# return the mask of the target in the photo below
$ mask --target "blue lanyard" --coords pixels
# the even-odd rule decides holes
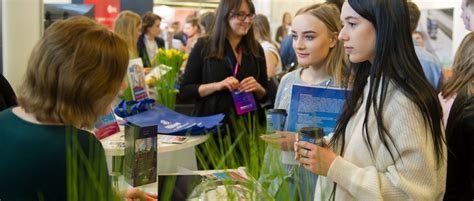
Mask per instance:
[[[239,64],[241,61],[242,55],[242,51],[239,47],[237,58],[237,60],[235,66],[232,70],[233,70],[233,76],[236,77],[238,70],[240,65]],[[232,69],[232,63],[230,58],[227,54],[226,57],[226,58]]]

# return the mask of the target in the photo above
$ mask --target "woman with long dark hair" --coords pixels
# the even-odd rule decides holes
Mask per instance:
[[[197,98],[194,114],[196,116],[203,116],[223,113],[226,115],[225,122],[230,124],[230,117],[236,113],[233,100],[232,92],[237,90],[246,93],[250,93],[257,102],[264,102],[266,95],[267,80],[266,65],[263,50],[254,37],[252,23],[255,16],[255,8],[250,0],[222,0],[219,5],[216,12],[216,21],[209,35],[198,39],[192,51],[191,51],[183,77],[180,90],[180,96],[184,99]],[[257,104],[257,111],[261,125],[264,125],[265,117],[263,109]]]
[[[223,122],[226,128],[230,128],[224,132],[230,135],[213,135],[208,141],[209,143],[215,141],[211,146],[203,145],[199,148],[208,158],[201,160],[208,164],[208,168],[202,164],[204,169],[211,168],[221,168],[213,158],[208,156],[219,154],[226,158],[227,167],[234,168],[250,161],[258,161],[263,159],[263,152],[257,155],[250,151],[249,143],[263,143],[256,139],[256,134],[265,124],[265,113],[260,104],[265,102],[267,98],[267,75],[266,64],[263,50],[254,37],[252,25],[255,14],[255,8],[251,0],[221,0],[216,11],[216,20],[208,35],[198,39],[191,52],[183,75],[180,90],[180,98],[184,100],[189,99],[197,99],[193,114],[197,116],[203,116],[221,113],[225,114]],[[237,148],[223,147],[235,143]],[[228,151],[233,154],[222,153],[222,150]],[[209,151],[209,147],[217,148]]]
[[[348,0],[343,5],[340,18],[344,26],[339,35],[339,39],[344,41],[344,46],[356,76],[351,94],[346,101],[345,107],[338,122],[335,133],[330,142],[322,147],[305,142],[295,142],[299,162],[308,169],[320,175],[316,189],[315,200],[333,199],[338,200],[439,200],[443,198],[446,176],[446,146],[441,121],[442,114],[436,93],[424,76],[420,63],[416,57],[409,27],[409,18],[406,0]]]

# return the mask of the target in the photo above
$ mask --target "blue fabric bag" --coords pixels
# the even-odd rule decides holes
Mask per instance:
[[[116,114],[118,110],[124,111],[124,108],[131,107],[128,116],[124,116],[126,121],[139,126],[143,126],[158,125],[158,134],[181,135],[201,135],[215,131],[217,127],[224,118],[224,114],[220,114],[203,117],[193,117],[181,114],[171,110],[162,105],[157,104],[157,105],[149,109],[151,102],[144,102],[139,105],[137,103],[126,106],[122,105],[121,109],[116,109]]]

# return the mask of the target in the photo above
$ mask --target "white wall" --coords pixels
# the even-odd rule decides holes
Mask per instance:
[[[64,4],[62,3],[67,4],[72,2],[72,0],[43,0],[45,4],[46,3],[53,3]]]
[[[461,14],[461,0],[411,0],[419,6],[420,10],[435,9],[439,9],[452,8],[454,9],[453,16],[453,46],[452,53],[453,57],[459,45],[464,37],[468,32],[469,31],[465,30],[463,22],[460,16]]]
[[[33,1],[29,0],[2,0],[2,19],[3,55],[3,73],[14,89],[16,91],[23,80],[26,68],[28,58],[34,45],[39,39],[43,29],[43,19],[42,15],[43,11],[43,0],[37,0]]]

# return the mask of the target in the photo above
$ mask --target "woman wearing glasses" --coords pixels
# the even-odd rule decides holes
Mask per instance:
[[[190,54],[180,89],[180,96],[183,98],[197,98],[197,101],[194,112],[194,116],[203,116],[223,113],[226,115],[223,123],[229,123],[231,115],[236,114],[236,110],[233,99],[233,92],[238,91],[251,94],[256,102],[256,110],[250,112],[259,116],[259,122],[263,125],[265,121],[264,111],[258,103],[263,102],[266,96],[267,79],[266,70],[266,65],[263,50],[254,37],[252,23],[255,16],[255,8],[251,1],[247,0],[222,0],[217,8],[215,25],[211,28],[210,35],[199,39]]]
[[[187,65],[181,81],[180,96],[184,100],[193,98],[197,99],[194,111],[194,116],[203,116],[221,113],[225,114],[224,123],[226,130],[230,135],[226,135],[221,139],[215,139],[217,145],[227,146],[231,143],[237,143],[244,146],[248,146],[249,141],[259,143],[258,139],[253,139],[249,133],[254,127],[261,128],[265,125],[265,114],[260,104],[266,101],[267,75],[266,64],[263,50],[254,37],[252,25],[255,14],[255,8],[250,0],[221,0],[216,11],[216,20],[208,35],[198,40],[191,51]],[[244,164],[244,158],[259,156],[245,156],[249,151],[239,146],[238,150],[232,151],[233,156],[229,168]],[[209,167],[204,166],[204,169],[218,165],[211,161],[205,160]],[[206,149],[204,153],[219,151]],[[247,126],[241,124],[252,125],[252,129]]]

